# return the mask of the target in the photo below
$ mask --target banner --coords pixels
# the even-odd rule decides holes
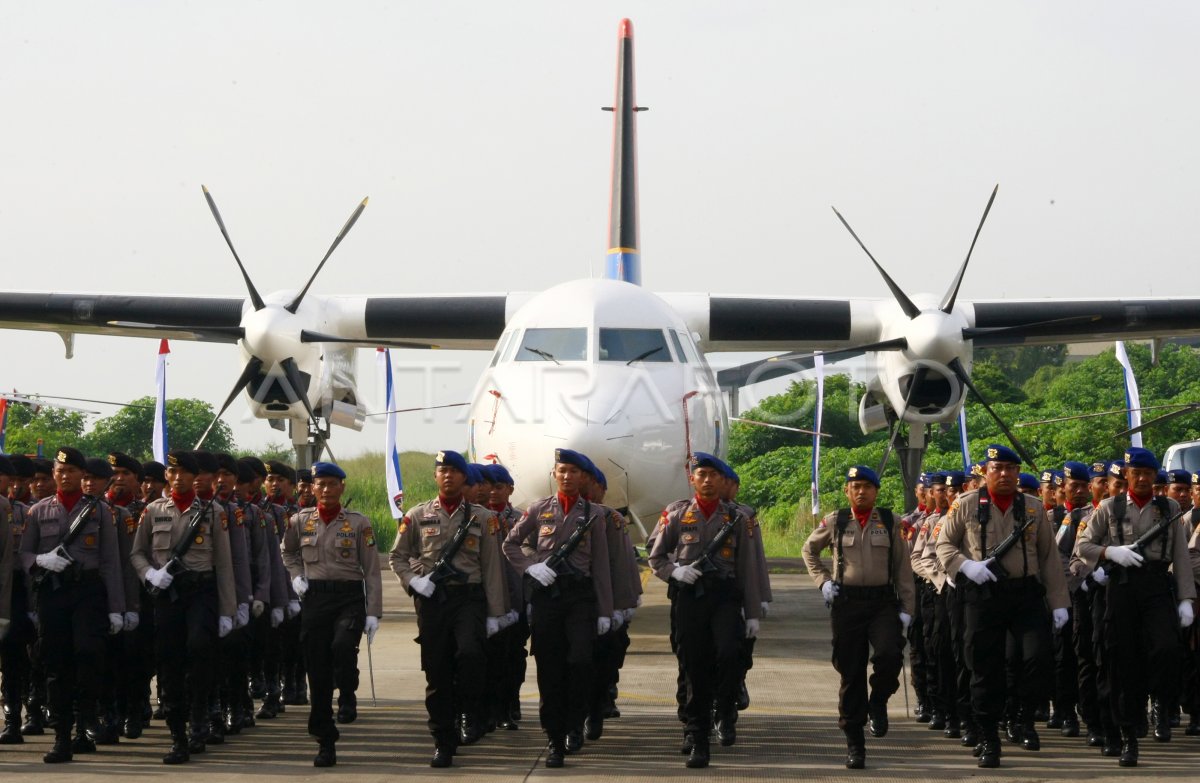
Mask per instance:
[[[814,518],[820,515],[819,486],[820,433],[822,428],[823,408],[823,356],[819,353],[814,356],[814,369],[816,374],[817,396],[815,415],[811,472],[812,477],[811,488],[812,514]]]
[[[164,465],[167,464],[166,456],[168,451],[168,437],[165,406],[166,402],[166,364],[167,356],[170,352],[169,345],[167,339],[161,339],[159,349],[156,370],[156,386],[157,390],[153,429],[152,449],[154,460]]]
[[[380,374],[385,378],[384,403],[387,412],[385,419],[385,471],[388,494],[392,500],[391,511],[394,518],[398,520],[404,516],[403,503],[404,495],[396,439],[396,406],[390,350],[379,348],[377,352],[377,360],[380,366]]]
[[[1136,379],[1123,341],[1115,341],[1115,355],[1123,369],[1126,401],[1126,405],[1129,410],[1128,419],[1130,428],[1138,427],[1142,424],[1140,397]],[[1135,447],[1142,447],[1143,443],[1141,432],[1131,434],[1131,445]]]

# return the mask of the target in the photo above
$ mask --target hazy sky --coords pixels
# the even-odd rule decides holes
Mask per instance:
[[[943,293],[961,261],[993,184],[1001,188],[962,290],[963,298],[1200,294],[1192,275],[1200,225],[1192,215],[1200,199],[1200,111],[1196,97],[1200,5],[1183,2],[796,2],[146,2],[0,3],[0,94],[5,118],[0,145],[0,256],[6,289],[244,294],[239,275],[203,201],[199,185],[208,184],[258,288],[300,287],[358,200],[369,195],[371,205],[313,287],[316,293],[492,292],[539,289],[602,269],[606,230],[612,116],[598,109],[611,103],[618,21],[628,15],[635,26],[639,123],[642,245],[645,285],[655,290],[884,297],[887,289],[828,208],[836,205],[905,290]],[[122,400],[152,393],[156,344],[149,340],[79,336],[71,362],[54,334],[0,332],[1,388]],[[174,342],[168,392],[220,403],[240,370],[235,347]],[[428,402],[418,382],[400,405],[466,401],[483,360],[477,355],[439,351],[431,358],[440,365]],[[466,441],[448,416],[403,419],[401,446],[431,449]],[[226,415],[241,446],[283,440],[238,401]],[[361,435],[339,429],[333,444],[340,455],[381,446],[382,427],[370,424]],[[373,352],[362,351],[358,370],[365,399],[379,401]],[[410,350],[396,358],[415,367],[431,357]]]

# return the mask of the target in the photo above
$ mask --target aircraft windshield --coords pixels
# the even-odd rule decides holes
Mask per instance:
[[[662,329],[634,329],[600,328],[599,333],[599,360],[604,361],[621,361],[631,364],[635,362],[671,362],[672,360]]]
[[[586,360],[587,346],[587,328],[532,328],[525,331],[520,349],[514,358],[517,361],[545,361],[555,363]]]

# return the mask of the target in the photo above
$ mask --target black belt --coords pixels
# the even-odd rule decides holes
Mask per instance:
[[[458,583],[442,582],[437,589],[444,590],[448,597],[460,596],[475,597],[484,596],[484,588],[482,583]]]
[[[896,595],[893,585],[865,586],[851,586],[842,584],[839,590],[840,595],[850,599],[861,600],[874,600],[895,599]]]
[[[363,594],[363,580],[342,580],[308,579],[308,592],[313,593],[352,593]]]
[[[70,567],[59,573],[60,583],[65,584],[101,583],[102,580],[98,569],[85,569]]]
[[[212,571],[201,572],[186,570],[173,577],[172,586],[178,589],[188,589],[200,586],[215,581],[215,573]]]

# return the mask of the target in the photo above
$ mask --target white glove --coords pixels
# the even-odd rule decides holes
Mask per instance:
[[[1180,620],[1180,627],[1185,629],[1191,626],[1194,620],[1194,613],[1191,600],[1181,600],[1178,605],[1178,613]]]
[[[1057,608],[1052,611],[1052,616],[1053,628],[1055,632],[1060,631],[1067,623],[1069,619],[1069,614],[1067,609],[1063,608]]]
[[[60,555],[56,551],[46,553],[37,555],[35,559],[36,564],[42,568],[50,572],[59,573],[66,569],[72,562]]]
[[[1086,579],[1081,583],[1080,587],[1083,592],[1089,592],[1089,584]]]
[[[9,630],[11,626],[11,621],[7,619],[0,619],[0,640],[2,640],[6,637]]]
[[[945,585],[951,589],[956,589],[956,580],[947,578],[944,583]]]
[[[669,577],[683,584],[692,585],[701,578],[703,572],[691,565],[676,565],[671,573]]]
[[[127,632],[131,632],[136,630],[140,622],[140,615],[136,612],[125,612],[123,626],[123,630]]]
[[[485,622],[486,636],[490,638],[500,631],[500,622],[501,618],[497,617],[487,617]]]
[[[260,617],[265,611],[265,603],[260,600],[254,600],[251,605],[251,615],[256,619]]]
[[[242,603],[237,605],[235,616],[235,622],[237,629],[248,625],[250,616],[250,607],[248,603]]]
[[[431,597],[435,591],[436,587],[432,582],[431,577],[427,575],[413,577],[410,581],[409,588],[415,593],[427,598]]]
[[[34,626],[38,626],[38,616],[37,612],[30,611],[26,613],[27,617]]]
[[[299,598],[303,598],[308,589],[308,581],[306,577],[302,575],[293,578],[291,583],[293,590]]]
[[[767,617],[769,610],[769,602],[764,601],[760,603],[760,616],[765,619]]]
[[[1142,565],[1144,558],[1129,546],[1110,546],[1106,548],[1105,557],[1118,565],[1126,567],[1137,567]]]
[[[148,584],[160,590],[164,590],[168,589],[173,581],[174,575],[164,569],[151,568],[147,571],[145,579]]]
[[[1107,584],[1109,580],[1109,576],[1102,566],[1096,568],[1092,574],[1093,580],[1095,583],[1102,586]]]
[[[640,593],[637,597],[637,598],[635,606],[636,608],[640,608],[642,606],[643,602],[643,597]]]
[[[124,627],[124,617],[123,613],[108,613],[109,624],[108,635],[115,635],[121,632]]]
[[[297,600],[290,600],[286,606],[288,619],[292,619],[300,614],[301,608],[300,602]]]
[[[901,611],[899,614],[899,618],[902,625],[902,631],[907,633],[912,621],[912,617],[908,613]]]
[[[821,591],[826,603],[830,605],[839,593],[839,586],[830,579],[821,585]]]
[[[543,587],[547,587],[555,582],[557,575],[551,567],[539,562],[531,565],[527,568],[525,573],[540,583]]]
[[[959,572],[964,575],[973,582],[980,585],[990,582],[998,581],[996,575],[988,569],[988,565],[994,560],[990,558],[984,561],[966,560],[960,567]]]
[[[284,609],[280,607],[271,608],[270,619],[271,628],[276,628],[281,625],[284,619]]]
[[[616,610],[612,616],[611,621],[611,629],[614,631],[619,631],[624,624],[624,613],[620,610]]]
[[[218,632],[219,638],[224,638],[233,630],[234,622],[234,618],[230,616],[220,616],[218,622]]]
[[[599,617],[597,620],[597,635],[601,636],[607,634],[611,628],[611,619],[608,617]]]
[[[752,639],[757,637],[760,626],[759,619],[748,619],[746,622],[746,630],[745,634],[747,639]]]
[[[510,626],[519,621],[520,617],[519,613],[514,608],[505,615],[505,627]]]
[[[374,637],[378,630],[379,626],[379,618],[374,616],[367,616],[365,620],[364,629],[364,633],[368,639],[368,645],[373,641]]]
[[[636,613],[636,608],[630,608],[623,610],[625,616],[624,618],[626,625],[630,624]]]

